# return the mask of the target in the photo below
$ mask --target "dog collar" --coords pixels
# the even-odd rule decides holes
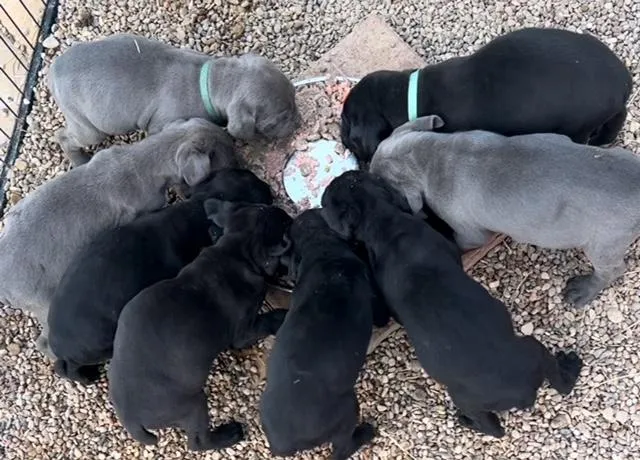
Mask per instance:
[[[214,123],[219,123],[222,119],[221,115],[212,104],[209,89],[209,78],[212,62],[211,60],[207,60],[201,68],[200,73],[199,79],[200,93],[202,101],[208,114],[211,118]]]
[[[420,69],[418,69],[410,74],[407,98],[408,108],[408,120],[412,121],[418,118],[418,81]]]

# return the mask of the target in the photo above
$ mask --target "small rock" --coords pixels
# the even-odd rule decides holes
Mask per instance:
[[[601,414],[606,421],[610,423],[612,423],[616,422],[615,414],[613,409],[611,408],[604,408],[606,409],[602,410]]]
[[[231,29],[231,36],[235,39],[241,38],[244,33],[245,29],[244,23],[240,22],[237,22]]]
[[[619,411],[615,414],[615,418],[619,423],[624,424],[629,420],[629,414],[625,411],[621,411],[623,410]]]
[[[11,192],[9,196],[9,203],[12,205],[14,205],[19,202],[22,197],[19,193],[15,192]]]
[[[43,47],[47,49],[55,49],[59,47],[60,43],[58,39],[54,36],[50,34],[42,43]]]
[[[621,323],[624,319],[624,317],[620,310],[616,308],[611,308],[607,309],[606,314],[608,318],[612,323],[616,324]]]
[[[7,351],[10,356],[15,356],[19,354],[21,350],[21,348],[17,343],[13,342],[8,345],[7,346]]]
[[[16,160],[14,164],[14,168],[19,171],[23,171],[26,170],[27,166],[27,163],[24,161],[19,159],[17,160]]]
[[[550,424],[552,428],[557,429],[565,428],[569,426],[571,422],[570,417],[566,414],[560,414],[551,420]]]
[[[521,331],[523,335],[527,335],[527,336],[532,334],[534,330],[534,326],[532,322],[528,322],[521,327]]]

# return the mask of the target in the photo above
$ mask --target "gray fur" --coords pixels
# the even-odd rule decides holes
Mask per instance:
[[[213,169],[235,165],[232,140],[222,129],[202,119],[193,119],[188,121],[177,121],[167,126],[163,131],[135,144],[115,146],[97,153],[92,161],[50,180],[29,194],[6,214],[4,229],[0,235],[0,302],[31,312],[39,319],[43,329],[37,342],[40,350],[49,355],[47,318],[50,301],[73,255],[102,230],[130,222],[140,213],[159,209],[166,204],[166,187],[184,181],[193,185],[205,179]]]
[[[207,60],[212,59],[209,88],[213,105],[228,123],[227,128],[232,136],[248,141],[260,134],[272,139],[290,135],[300,119],[295,102],[295,89],[282,72],[265,58],[250,54],[234,57],[213,58],[205,54],[186,49],[180,49],[139,36],[123,34],[92,42],[76,44],[55,60],[51,66],[48,83],[51,91],[66,120],[66,127],[58,132],[57,137],[63,150],[75,165],[88,161],[89,157],[82,152],[82,148],[99,143],[110,135],[124,134],[139,129],[153,133],[158,132],[169,122],[178,119],[209,118],[200,95],[199,77],[202,66]]]
[[[505,233],[516,241],[554,249],[582,248],[594,266],[591,274],[574,277],[568,281],[565,295],[567,300],[577,306],[585,306],[625,271],[624,256],[627,249],[640,234],[640,158],[621,148],[606,149],[573,143],[567,136],[552,134],[536,134],[508,137],[484,131],[472,131],[449,134],[430,131],[435,115],[417,119],[398,128],[391,137],[381,143],[373,158],[371,170],[386,179],[406,196],[413,211],[417,212],[426,204],[453,228],[457,243],[464,249],[482,246],[493,232]]]

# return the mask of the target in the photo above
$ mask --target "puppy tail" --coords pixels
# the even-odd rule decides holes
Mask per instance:
[[[126,429],[135,440],[145,445],[156,445],[158,442],[158,437],[145,429],[141,424],[137,423],[131,423],[131,424],[124,422],[124,425]]]

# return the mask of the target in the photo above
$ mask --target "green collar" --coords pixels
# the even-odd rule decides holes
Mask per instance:
[[[420,69],[412,72],[409,78],[409,83],[407,96],[408,108],[408,120],[412,121],[418,118],[418,81]]]
[[[209,88],[209,78],[212,61],[208,59],[203,65],[200,72],[199,82],[201,98],[207,112],[214,123],[220,123],[223,118],[217,109],[213,106],[210,95]]]

